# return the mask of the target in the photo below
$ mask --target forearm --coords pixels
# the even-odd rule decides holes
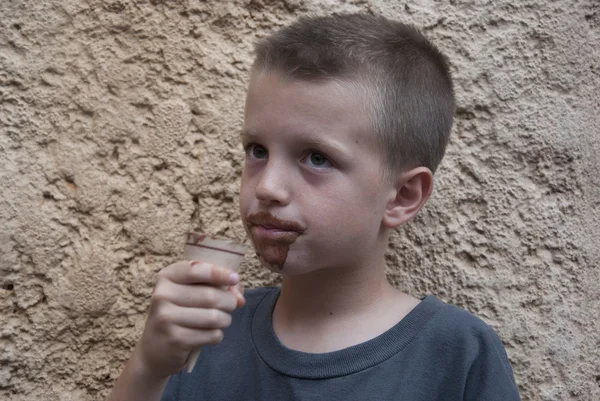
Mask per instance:
[[[107,399],[107,401],[160,401],[163,392],[169,377],[161,378],[154,376],[146,370],[141,360],[137,346]]]

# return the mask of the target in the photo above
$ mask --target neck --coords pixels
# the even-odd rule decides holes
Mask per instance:
[[[341,318],[348,316],[356,316],[369,311],[382,301],[391,288],[384,273],[384,263],[382,262],[372,266],[363,266],[359,268],[337,268],[325,269],[298,276],[290,276],[284,277],[277,306],[281,316],[286,316],[286,320],[295,321],[316,321],[324,319]]]
[[[294,276],[284,276],[280,296],[275,309],[275,317],[280,323],[292,325],[311,322],[316,324],[320,321],[327,321],[358,317],[367,314],[398,293],[388,282],[385,273],[385,263],[384,254],[387,244],[387,233],[384,234],[371,254],[378,256],[367,260],[363,260],[358,265],[326,268],[320,269],[306,274]]]
[[[384,251],[388,241],[381,241],[378,249],[374,249],[372,254],[381,256],[371,261],[363,260],[360,264],[335,268],[324,268],[302,275],[284,277],[279,298],[273,312],[273,328],[280,341],[290,348],[300,351],[316,353],[331,352],[364,342],[381,334],[392,327],[418,304],[418,300],[398,291],[388,283],[385,273]]]

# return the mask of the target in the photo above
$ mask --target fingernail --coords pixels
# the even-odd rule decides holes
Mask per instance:
[[[229,283],[233,285],[234,285],[238,283],[240,279],[239,274],[235,273],[232,273],[229,277]]]

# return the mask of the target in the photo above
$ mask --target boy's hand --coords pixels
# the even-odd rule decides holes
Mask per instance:
[[[186,366],[186,360],[192,351],[203,345],[220,343],[223,338],[223,329],[231,324],[231,312],[245,303],[239,283],[239,276],[231,270],[218,266],[192,261],[182,261],[166,267],[157,274],[155,287],[152,296],[149,316],[137,350],[145,372],[155,377],[163,378],[178,372]]]

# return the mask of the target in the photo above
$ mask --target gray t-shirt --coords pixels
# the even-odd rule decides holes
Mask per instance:
[[[272,327],[272,312],[279,293],[279,288],[263,288],[246,291],[246,306],[234,312],[232,325],[225,330],[225,338],[220,345],[204,347],[193,373],[184,371],[171,377],[163,395],[162,401],[249,401],[300,400],[313,401],[336,400],[350,401],[379,400],[430,401],[441,400],[456,401],[460,400],[511,401],[520,400],[509,361],[501,341],[492,329],[481,320],[463,309],[447,304],[432,296],[425,297],[408,315],[392,328],[372,340],[338,351],[322,354],[303,353],[286,348],[277,338]]]

